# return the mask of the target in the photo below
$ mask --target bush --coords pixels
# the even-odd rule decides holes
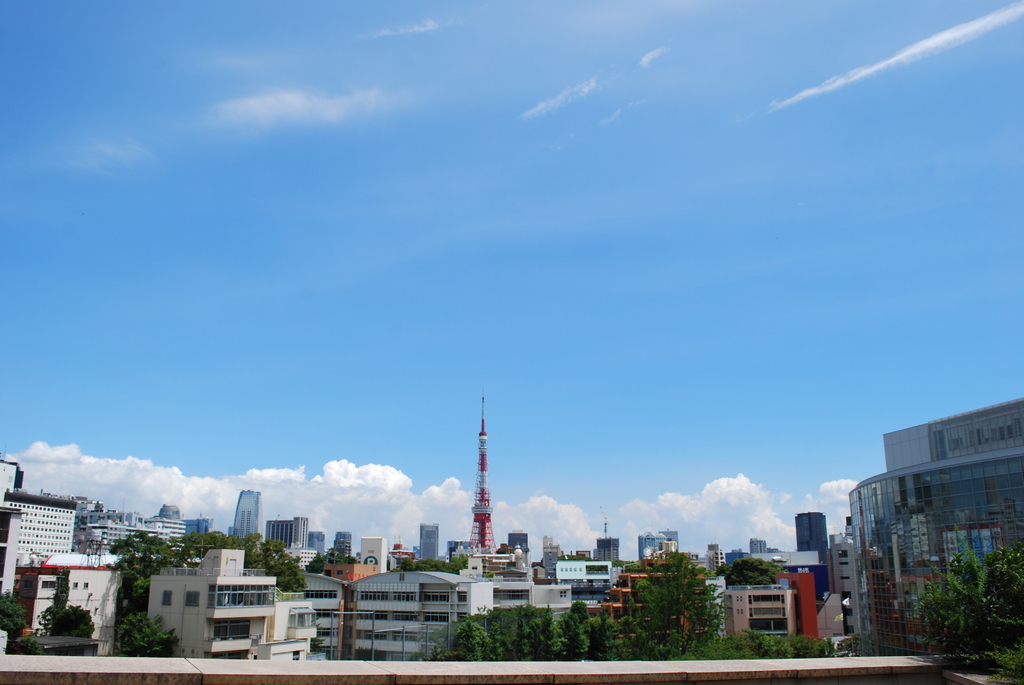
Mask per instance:
[[[991,655],[996,664],[996,675],[1002,679],[1018,685],[1024,685],[1024,640],[1020,640],[1013,648],[996,648]]]

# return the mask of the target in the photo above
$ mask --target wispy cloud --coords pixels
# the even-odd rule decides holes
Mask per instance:
[[[369,37],[383,37],[427,32],[439,29],[440,25],[432,19],[427,19],[419,23],[409,26],[390,28],[386,28],[366,35]]]
[[[280,90],[261,95],[225,101],[215,106],[215,112],[221,121],[231,123],[269,126],[280,123],[340,123],[353,116],[368,114],[383,106],[383,98],[379,89],[355,91],[349,96],[326,97],[299,90]]]
[[[648,68],[654,60],[671,51],[666,47],[662,47],[651,51],[644,55],[638,64],[642,68]]]
[[[600,121],[598,125],[604,126],[609,124],[615,121],[622,113],[622,108],[618,109],[607,118]]]
[[[97,173],[109,173],[119,168],[130,168],[143,161],[151,159],[155,156],[145,147],[132,141],[113,142],[109,141],[99,141],[91,145],[80,149],[70,162],[71,165]]]
[[[819,86],[806,89],[788,99],[781,101],[773,101],[769,106],[769,111],[774,111],[789,106],[807,98],[835,90],[890,68],[898,67],[961,45],[977,38],[988,32],[1017,20],[1024,16],[1024,0],[1019,1],[977,19],[940,32],[901,50],[889,58],[873,64],[856,68],[827,80]]]
[[[572,87],[567,88],[558,95],[547,100],[542,101],[532,108],[521,115],[522,119],[530,119],[547,114],[560,108],[571,102],[588,94],[597,87],[597,79],[594,77],[582,83]]]

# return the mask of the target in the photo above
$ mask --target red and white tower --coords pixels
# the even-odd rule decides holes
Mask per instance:
[[[487,436],[485,428],[484,398],[482,396],[481,409],[481,430],[479,434],[479,446],[478,469],[476,480],[475,502],[473,508],[473,525],[469,543],[470,548],[478,552],[491,552],[496,549],[491,520],[492,508],[490,502],[490,497],[488,477]]]

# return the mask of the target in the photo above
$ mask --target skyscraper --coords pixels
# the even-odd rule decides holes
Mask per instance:
[[[749,553],[752,554],[766,553],[768,550],[766,541],[759,538],[749,538]]]
[[[352,556],[352,533],[348,531],[337,531],[334,540],[334,549],[339,556]]]
[[[314,549],[320,554],[324,554],[325,550],[325,533],[321,531],[309,531],[307,538],[307,547]]]
[[[795,518],[797,551],[815,551],[818,555],[819,563],[823,564],[827,563],[828,551],[828,538],[825,514],[818,512],[798,513]]]
[[[262,504],[260,491],[244,490],[240,492],[237,505],[232,533],[235,537],[243,538],[250,534],[262,532]]]
[[[437,559],[438,555],[439,525],[435,524],[420,524],[420,533],[419,558],[424,559]]]
[[[283,520],[267,520],[265,540],[280,540],[288,547],[307,548],[309,519],[305,517],[294,517],[293,519]]]
[[[213,528],[213,519],[209,517],[203,517],[200,514],[200,517],[193,519],[185,519],[184,522],[186,526],[185,533],[195,533],[204,534],[210,532]]]
[[[508,547],[513,550],[518,546],[529,559],[529,534],[519,529],[514,529],[512,532],[508,533],[507,540]]]
[[[614,561],[619,559],[619,538],[613,537],[599,537],[596,541],[597,545],[595,559],[599,561]]]

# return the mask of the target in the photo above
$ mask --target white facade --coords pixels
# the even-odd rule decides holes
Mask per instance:
[[[308,564],[316,557],[319,552],[314,548],[307,547],[303,548],[293,548],[295,547],[286,549],[287,553],[298,558],[300,566],[305,569]]]
[[[787,566],[797,565],[808,566],[819,564],[818,555],[817,551],[793,551],[781,552],[771,552],[751,554],[750,557],[757,558]]]
[[[387,571],[388,545],[387,538],[383,537],[361,537],[360,563],[365,564],[376,564],[383,571]]]
[[[15,507],[7,506],[0,506],[0,593],[13,590],[15,573],[17,564],[18,545],[21,525],[21,510]]]
[[[339,638],[343,624],[347,617],[343,613],[345,588],[350,582],[323,575],[305,573],[306,587],[304,594],[305,598],[316,612],[317,620],[317,636],[323,640],[322,647],[332,661],[341,657],[341,643]]]
[[[32,494],[21,491],[6,491],[4,495],[4,505],[21,509],[21,524],[19,534],[17,556],[19,566],[30,566],[53,554],[72,552],[76,504],[75,499],[43,494]]]
[[[389,572],[368,577],[352,583],[356,605],[351,610],[357,612],[353,640],[346,640],[350,658],[399,661],[420,653],[431,640],[447,635],[448,628],[459,619],[470,614],[485,613],[493,607],[493,583],[442,572]]]
[[[131,532],[144,532],[157,537],[164,541],[183,536],[186,530],[185,520],[154,517],[146,517],[137,512],[122,512],[114,510],[103,510],[102,502],[79,501],[75,524],[75,538],[80,552],[87,552],[86,546],[89,540],[99,540],[105,550],[114,542],[126,538]]]
[[[120,585],[120,572],[112,568],[86,566],[88,560],[85,555],[71,554],[61,554],[49,558],[38,571],[26,569],[22,573],[18,597],[24,600],[32,600],[32,607],[26,618],[30,628],[35,632],[42,629],[39,619],[43,611],[52,605],[58,582],[57,574],[65,568],[69,571],[67,604],[80,607],[90,614],[94,627],[92,639],[98,640],[97,655],[104,656],[111,654],[114,647],[117,592]],[[104,561],[113,562],[109,556]]]
[[[179,656],[190,658],[213,658],[305,660],[311,638],[316,635],[315,612],[302,593],[284,594],[276,592],[276,578],[258,569],[244,569],[244,550],[209,550],[198,568],[170,568],[151,578],[149,617],[160,617],[165,629],[173,628],[179,637]]]

